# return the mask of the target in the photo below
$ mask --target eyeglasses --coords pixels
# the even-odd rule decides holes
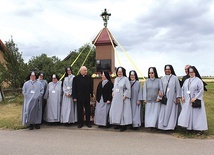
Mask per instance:
[[[154,74],[154,72],[150,72],[149,74]]]

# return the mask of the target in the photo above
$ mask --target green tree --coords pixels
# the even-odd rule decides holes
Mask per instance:
[[[71,65],[77,57],[81,51],[82,53],[78,59],[74,64],[72,67],[73,73],[75,75],[77,75],[78,72],[87,55],[90,50],[91,50],[90,54],[85,62],[84,67],[85,65],[88,69],[88,74],[91,75],[95,72],[95,50],[94,46],[93,46],[89,44],[87,44],[83,45],[83,46],[79,48],[77,52],[71,52],[70,55],[69,59],[65,60],[63,63],[67,66]]]
[[[89,51],[91,50],[90,55],[89,55],[87,60],[86,60],[84,65],[88,68],[88,74],[90,75],[94,73],[95,71],[95,48],[92,46],[88,44],[86,44],[79,48],[80,49],[76,52],[71,52],[66,60],[62,61],[57,57],[55,56],[49,57],[45,54],[41,54],[40,56],[33,56],[28,62],[28,68],[37,72],[41,71],[44,72],[45,77],[49,82],[51,79],[51,75],[54,73],[58,74],[59,78],[60,77],[65,73],[65,67],[70,66],[77,57],[82,50],[82,54],[74,64],[72,67],[73,73],[74,75],[78,75],[77,74]]]
[[[28,62],[28,66],[30,70],[33,70],[37,72],[41,71],[44,72],[45,77],[49,82],[51,77],[51,76],[53,73],[58,74],[59,77],[61,77],[64,71],[64,67],[65,69],[63,62],[61,62],[61,60],[55,56],[51,57],[49,57],[45,54],[41,54],[40,56],[35,56],[31,58]]]
[[[1,82],[3,81],[8,83],[9,84],[11,88],[20,88],[24,82],[27,72],[27,65],[28,64],[24,63],[24,59],[22,57],[22,53],[20,53],[18,48],[11,36],[11,39],[5,43],[6,47],[7,47],[7,51],[4,51],[4,55],[5,63],[0,63],[0,69],[4,71],[5,72],[2,72],[0,76],[1,76]]]

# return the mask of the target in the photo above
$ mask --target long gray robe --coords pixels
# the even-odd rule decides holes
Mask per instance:
[[[60,112],[61,96],[62,91],[61,84],[62,83],[61,81],[57,81],[56,83],[51,82],[49,83],[45,93],[44,98],[47,99],[47,103],[44,114],[44,120],[47,122],[59,122],[60,120]]]
[[[131,95],[131,88],[130,83],[127,77],[117,77],[114,82],[113,95],[112,103],[111,106],[109,114],[110,124],[123,125],[133,124],[132,123],[132,116],[130,99]],[[123,96],[126,96],[126,98],[123,102]]]
[[[131,101],[132,117],[132,126],[135,127],[140,127],[141,125],[141,104],[137,105],[137,101],[142,101],[142,90],[141,83],[138,81],[130,81],[131,87],[132,85],[131,90]]]
[[[73,98],[71,97],[67,97],[66,94],[70,94],[71,96],[72,92],[72,84],[74,76],[75,75],[70,75],[67,77],[65,77],[63,84],[63,94],[61,110],[61,115],[60,122],[63,123],[73,123],[77,122],[77,104],[73,102]]]
[[[158,123],[158,121],[160,110],[160,104],[162,103],[155,101],[160,98],[158,94],[159,90],[161,90],[161,83],[160,79],[156,78],[150,78],[144,83],[143,92],[143,100],[146,101],[147,101],[145,105],[145,127],[157,127]]]
[[[99,102],[97,101],[95,110],[94,123],[95,124],[101,126],[106,126],[107,124],[109,113],[109,111],[111,106],[110,102],[109,104],[106,102],[104,102],[103,97],[102,95],[101,98]],[[109,80],[106,80],[102,81],[102,89],[108,81]]]
[[[95,110],[94,124],[102,126],[106,126],[107,124],[108,116],[111,105],[112,104],[107,104],[107,103],[103,101],[103,96],[101,96],[101,98],[99,102],[97,102]]]
[[[41,116],[41,120],[42,120],[42,116],[43,114],[42,113],[44,113],[45,102],[44,95],[46,91],[47,87],[48,84],[46,80],[41,80],[37,79],[37,81],[39,81],[42,85],[43,89],[43,93],[41,97],[41,101],[43,101],[39,104],[42,104],[39,106],[43,109],[40,111],[41,114],[38,115]]]
[[[203,97],[204,89],[203,82],[197,77],[193,78],[190,78],[186,80],[185,81],[182,88],[182,98],[183,96],[185,100],[183,104],[182,105],[182,109],[180,115],[178,119],[178,125],[186,128],[189,130],[197,130],[201,131],[204,130],[208,130],[206,114],[204,102]],[[190,101],[191,101],[190,97],[192,98],[196,98],[201,100],[201,108],[193,108],[191,105]],[[190,95],[189,97],[188,91],[189,90],[190,91]],[[188,85],[189,85],[189,89],[188,89]]]
[[[22,123],[23,125],[36,124],[41,124],[42,110],[42,102],[41,97],[43,93],[43,89],[42,85],[39,81],[35,81],[29,80],[23,84],[22,92],[24,96],[24,100],[22,112]]]
[[[176,98],[181,97],[181,90],[179,81],[177,77],[173,75],[172,76],[169,82],[168,88],[166,92],[167,100],[168,98],[167,103],[166,105],[162,104],[161,105],[159,117],[158,124],[158,128],[164,130],[174,130],[177,122],[178,116],[178,106],[176,103]],[[170,76],[167,75],[161,78],[162,86],[162,92],[164,95],[165,89],[166,91],[166,86],[168,82],[168,80]]]
[[[37,79],[42,85],[42,86],[44,90],[43,97],[45,93],[46,92],[47,86],[48,84],[46,80],[41,80]]]

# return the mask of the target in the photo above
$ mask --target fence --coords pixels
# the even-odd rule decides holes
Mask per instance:
[[[8,89],[2,89],[0,86],[0,103],[2,100],[5,101],[5,96],[12,95],[18,95],[22,92],[22,88]]]

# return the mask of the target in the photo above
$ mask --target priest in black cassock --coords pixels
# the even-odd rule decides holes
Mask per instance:
[[[184,81],[190,77],[188,73],[188,69],[190,66],[191,65],[186,65],[185,67],[185,71],[186,75],[182,77],[181,86],[182,87],[184,83]]]
[[[83,65],[80,69],[80,74],[75,77],[74,76],[72,87],[72,95],[74,102],[77,102],[78,123],[78,128],[82,128],[83,126],[83,108],[85,108],[86,118],[86,123],[87,127],[91,128],[92,127],[90,123],[90,97],[93,97],[93,90],[92,81],[91,77],[87,75],[87,68],[84,66]]]

